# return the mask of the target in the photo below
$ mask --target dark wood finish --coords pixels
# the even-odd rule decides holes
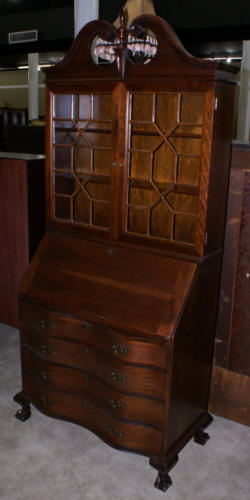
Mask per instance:
[[[250,163],[250,145],[234,143],[232,149],[231,170],[225,239],[220,296],[217,325],[214,360],[214,367],[211,387],[210,410],[222,416],[227,417],[245,424],[250,425],[250,420],[247,412],[249,396],[247,389],[249,385],[249,357],[250,353],[249,332],[249,302],[250,298],[249,281],[249,241],[250,235],[249,222],[250,218],[249,195]]]
[[[157,54],[148,65],[138,64],[128,58],[126,49],[121,45],[117,49],[117,61],[113,64],[100,65],[93,62],[89,48],[96,35],[110,41],[117,35],[124,40],[127,24],[122,16],[123,27],[118,31],[103,21],[91,22],[81,31],[64,60],[46,73],[47,89],[47,232],[20,286],[21,343],[23,387],[22,396],[46,414],[75,422],[91,430],[113,447],[137,452],[150,457],[150,464],[159,471],[155,487],[165,492],[172,482],[167,472],[177,463],[178,454],[191,438],[203,445],[208,438],[203,429],[213,420],[207,411],[220,272],[229,166],[230,130],[233,90],[228,76],[217,68],[217,64],[195,59],[186,53],[170,27],[160,19],[149,15],[138,18],[141,28],[152,31],[158,39]]]
[[[18,318],[18,308],[17,291],[19,283],[28,267],[30,261],[33,256],[44,233],[44,160],[28,160],[18,159],[0,158],[0,252],[1,256],[0,273],[0,285],[2,291],[0,295],[0,321],[11,325],[17,327],[19,323]]]

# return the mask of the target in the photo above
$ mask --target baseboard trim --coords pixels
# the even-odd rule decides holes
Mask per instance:
[[[250,400],[249,396],[250,392],[250,377],[222,368],[218,366],[214,366],[212,375],[210,393],[209,408],[209,412],[229,419],[240,423],[244,425],[250,426]]]

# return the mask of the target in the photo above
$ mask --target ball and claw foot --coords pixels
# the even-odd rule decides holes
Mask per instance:
[[[31,417],[31,413],[30,406],[24,406],[24,407],[16,412],[15,417],[19,420],[23,422],[27,420]]]
[[[154,485],[154,487],[164,492],[166,492],[171,485],[172,485],[172,481],[169,475],[159,472],[155,482]]]
[[[31,417],[31,409],[29,401],[24,396],[22,392],[17,394],[16,394],[14,398],[14,401],[21,405],[21,409],[16,412],[15,417],[19,420],[23,422],[27,420]]]
[[[194,441],[199,444],[201,445],[205,445],[209,438],[209,434],[206,433],[202,430],[204,429],[201,429],[197,431],[194,437]]]

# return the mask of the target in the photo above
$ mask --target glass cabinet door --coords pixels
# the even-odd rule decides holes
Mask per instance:
[[[130,95],[130,118],[129,122],[130,134],[126,218],[126,233],[131,235],[149,238],[155,238],[180,243],[194,244],[197,218],[202,149],[203,119],[205,99],[205,94],[179,93],[175,92],[163,93],[135,93]]]
[[[53,98],[53,215],[56,220],[62,220],[84,225],[90,227],[108,229],[110,224],[109,220],[110,206],[110,180],[112,157],[112,140],[111,136],[112,118],[112,94],[97,94],[83,94],[79,95],[55,94]]]

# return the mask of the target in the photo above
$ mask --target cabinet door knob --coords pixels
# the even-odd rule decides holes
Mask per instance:
[[[130,351],[128,347],[125,347],[121,345],[114,345],[116,344],[112,345],[112,347],[114,354],[119,355],[127,355]]]
[[[125,374],[119,373],[114,370],[113,369],[110,373],[110,375],[115,382],[123,382],[127,380],[127,375]]]

